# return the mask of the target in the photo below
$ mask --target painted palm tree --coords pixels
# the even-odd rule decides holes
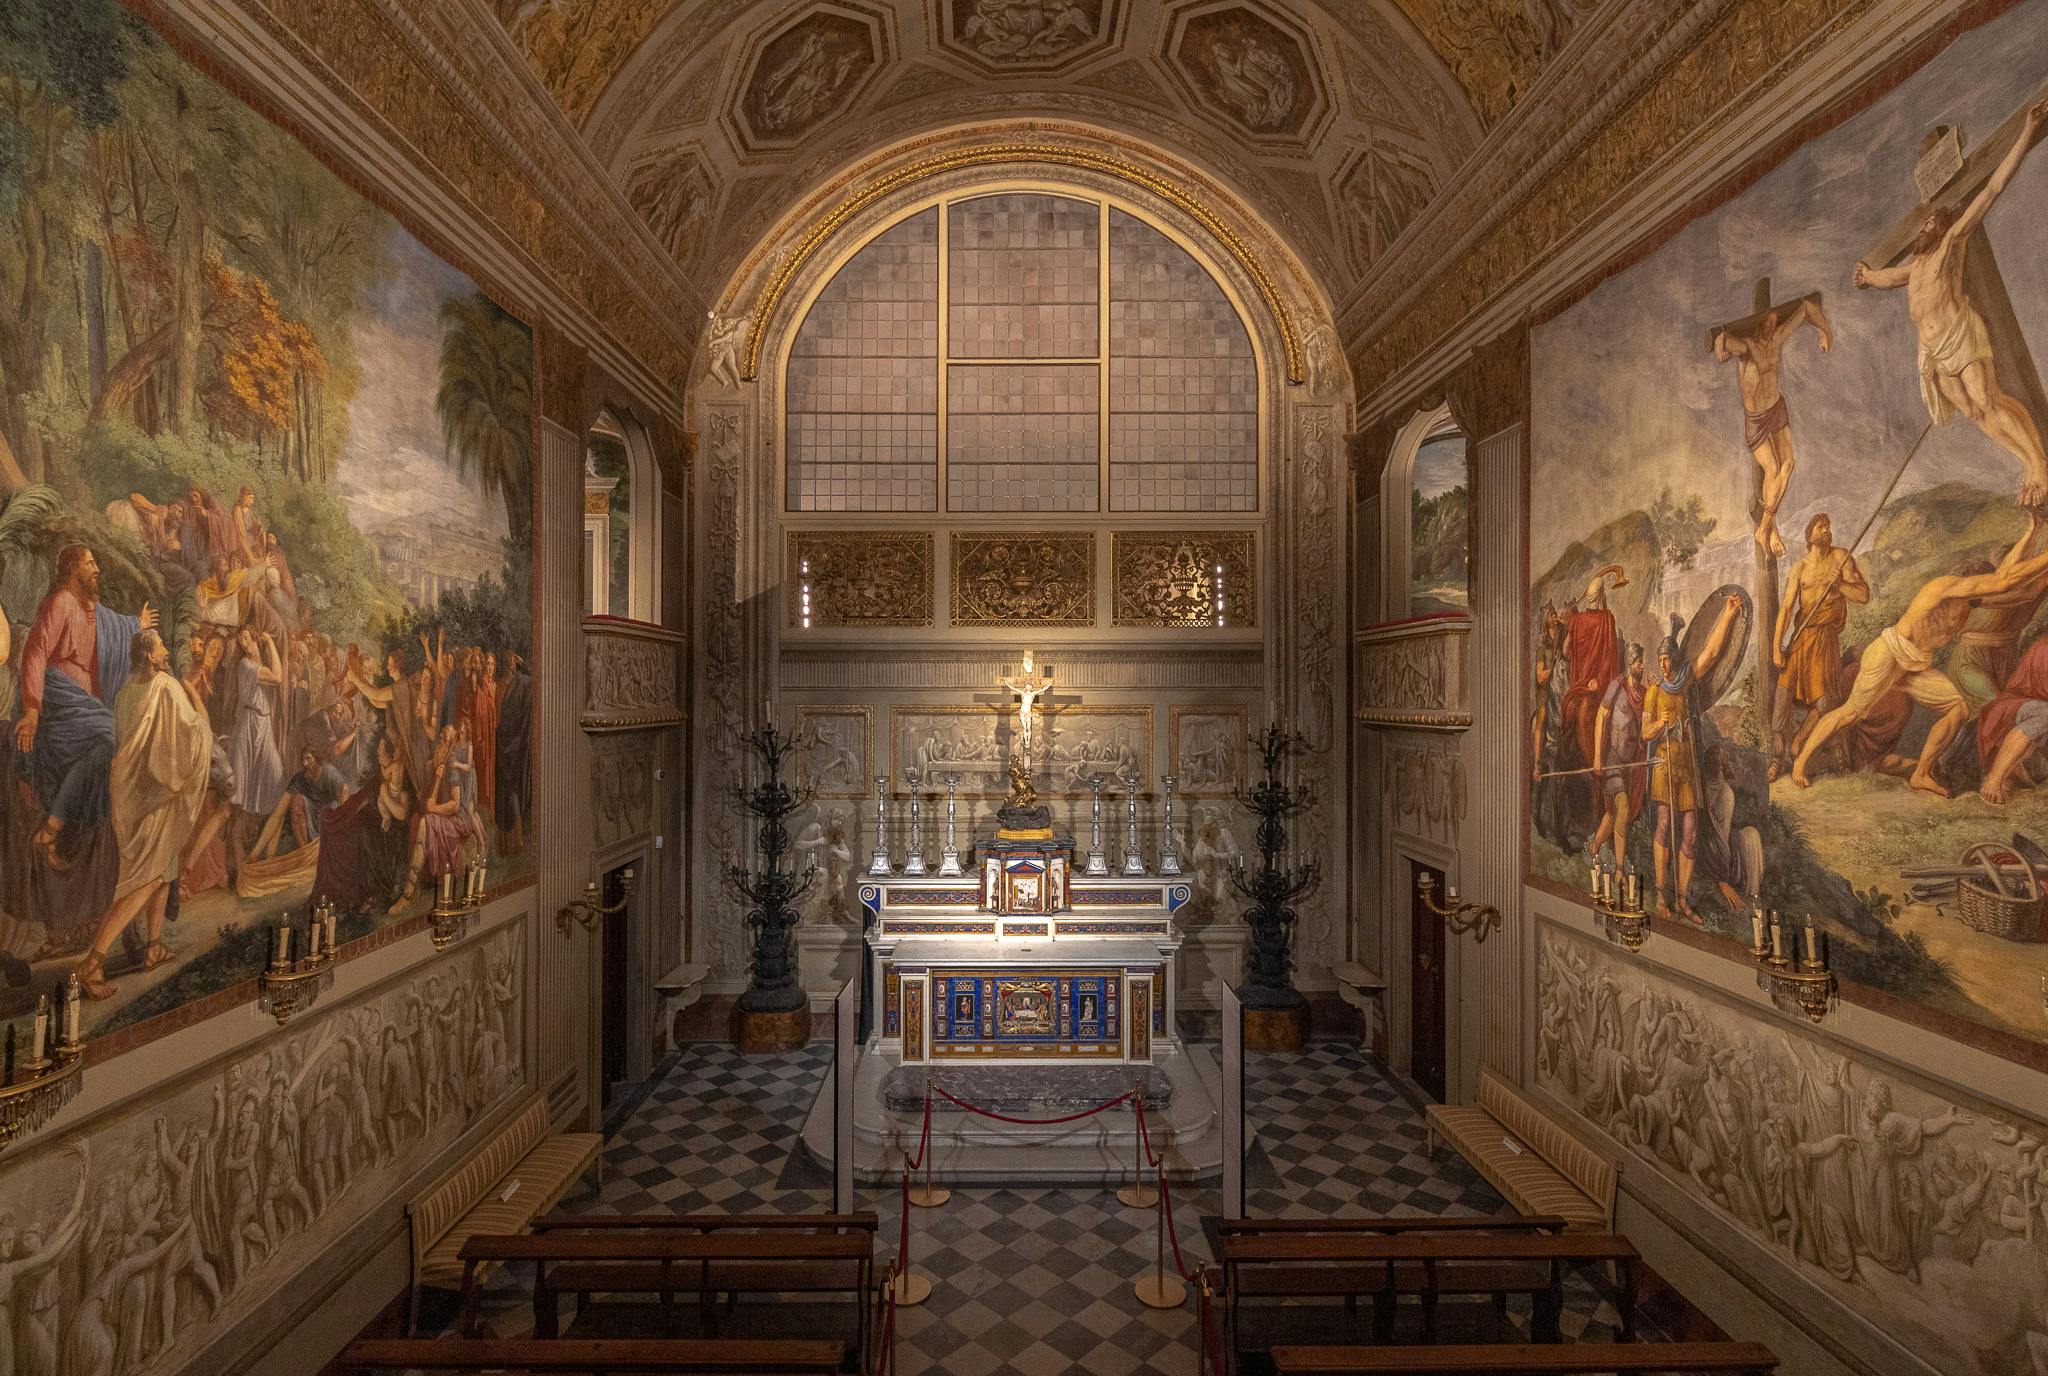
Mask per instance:
[[[498,496],[504,504],[509,529],[516,539],[530,523],[530,482],[532,441],[531,338],[525,327],[481,293],[445,300],[438,314],[443,328],[436,407],[442,426],[445,456],[465,479],[474,472],[485,494]]]

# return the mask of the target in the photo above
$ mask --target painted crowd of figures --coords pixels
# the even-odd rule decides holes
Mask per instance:
[[[12,728],[0,742],[1,836],[6,837],[0,945],[15,963],[70,958],[89,998],[116,993],[107,968],[119,940],[128,943],[132,971],[148,972],[175,959],[165,942],[166,922],[214,888],[247,899],[318,893],[352,914],[398,912],[436,879],[482,857],[489,834],[500,857],[524,850],[530,798],[531,679],[518,652],[425,638],[372,655],[326,636],[297,592],[288,555],[245,487],[230,506],[197,486],[162,504],[138,493],[110,505],[108,516],[137,533],[164,585],[191,615],[175,624],[150,603],[131,615],[102,603],[96,553],[84,544],[64,547],[17,656]]]
[[[0,1180],[0,1375],[21,1376],[132,1376],[186,1359],[185,1339],[218,1330],[304,1261],[334,1218],[356,1218],[519,1083],[520,985],[515,939],[504,934],[390,995],[327,1015],[306,1029],[140,1110],[109,1129],[24,1161]]]

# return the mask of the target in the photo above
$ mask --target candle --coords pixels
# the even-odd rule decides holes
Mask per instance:
[[[291,933],[289,927],[281,923],[274,930],[273,966],[281,968],[289,963],[291,941]]]
[[[439,877],[439,898],[442,906],[452,906],[453,896],[453,877],[452,872],[444,872]]]
[[[774,721],[772,695],[764,700],[765,715],[767,725],[772,728]]]
[[[321,952],[321,927],[317,919],[309,919],[306,932],[305,949],[307,959],[317,959]]]
[[[1815,926],[1809,916],[1804,928],[1806,958],[1809,962],[1817,964],[1819,960],[1818,940]]]
[[[1783,956],[1782,937],[1782,928],[1777,913],[1773,910],[1770,920],[1770,930],[1772,954],[1775,959],[1782,960]]]
[[[46,1059],[50,1017],[49,1001],[46,994],[38,998],[33,1023],[31,1060],[40,1063]]]
[[[326,947],[331,954],[338,945],[337,935],[337,914],[331,905],[327,905],[325,910],[324,923]]]
[[[1590,896],[1596,903],[1600,901],[1602,894],[1603,872],[1596,863],[1590,871]]]
[[[67,979],[64,997],[63,1042],[68,1045],[77,1045],[80,1035],[81,984],[75,970]]]
[[[1753,950],[1760,952],[1764,946],[1765,923],[1763,910],[1760,905],[1754,905],[1752,912],[1753,942]]]
[[[1454,906],[1459,900],[1459,893],[1455,884],[1447,885],[1446,891],[1448,902]]]
[[[1628,874],[1628,901],[1631,909],[1637,911],[1641,910],[1640,874],[1632,870]]]

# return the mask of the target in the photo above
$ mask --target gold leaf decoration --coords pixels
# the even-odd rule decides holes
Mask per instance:
[[[934,541],[929,532],[792,532],[788,533],[785,596],[788,626],[800,627],[805,623],[803,589],[809,588],[809,623],[811,627],[931,626],[934,618]]]
[[[1113,538],[1114,588],[1113,624],[1124,627],[1190,627],[1215,625],[1218,571],[1220,567],[1226,624],[1232,627],[1256,626],[1257,606],[1255,539],[1250,531],[1164,531],[1160,532],[1117,532]]]
[[[1094,535],[1050,532],[979,534],[962,532],[951,537],[951,619],[955,626],[1085,627],[1094,624]]]

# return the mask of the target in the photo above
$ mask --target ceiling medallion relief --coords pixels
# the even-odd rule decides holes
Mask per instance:
[[[961,532],[951,536],[952,563],[951,620],[955,626],[1086,627],[1094,625],[1095,543],[1092,533],[1045,533],[985,534]]]
[[[1310,145],[1333,112],[1310,35],[1282,16],[1242,2],[1187,8],[1175,16],[1166,44],[1169,70],[1183,82],[1197,105],[1218,116],[1258,144]]]
[[[785,151],[846,109],[892,57],[886,29],[888,10],[874,11],[848,4],[819,5],[776,33],[760,47],[727,114],[736,145],[747,152]]]
[[[1113,535],[1113,623],[1120,627],[1188,627],[1215,626],[1220,579],[1226,625],[1237,630],[1258,625],[1255,535],[1250,531],[1163,531],[1159,532],[1118,532]]]
[[[1362,273],[1378,260],[1432,200],[1437,190],[1425,157],[1387,140],[1378,139],[1356,148],[1337,174],[1336,189],[1340,222],[1354,268]]]
[[[804,626],[806,588],[809,593],[809,621],[812,628],[853,627],[930,627],[934,621],[934,538],[931,533],[860,532],[838,533],[790,531],[787,536],[784,596],[787,625],[794,629]]]
[[[1126,0],[940,0],[935,10],[939,25],[937,46],[979,69],[997,75],[1061,71],[1070,68],[1120,46]]]

